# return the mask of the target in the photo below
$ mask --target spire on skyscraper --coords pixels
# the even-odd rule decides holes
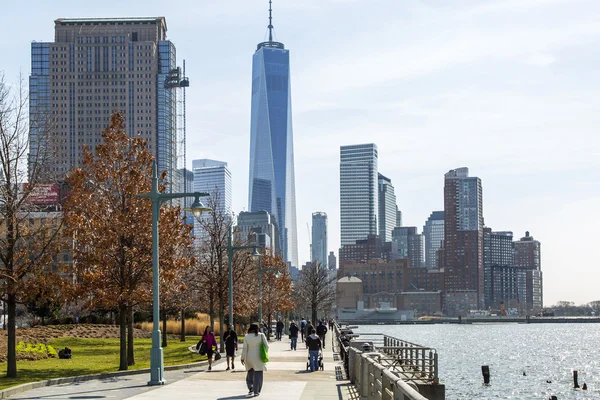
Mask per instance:
[[[269,31],[269,42],[272,42],[272,31],[273,27],[272,22],[272,0],[269,0],[269,23],[268,27]]]

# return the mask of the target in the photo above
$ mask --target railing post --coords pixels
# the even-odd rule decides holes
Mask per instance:
[[[420,371],[422,374],[422,378],[424,374],[425,376],[426,370],[426,364],[425,349],[422,349],[421,352],[421,367]]]
[[[434,354],[434,373],[433,382],[434,384],[438,384],[439,383],[438,370],[438,355],[436,351]]]
[[[429,351],[429,367],[427,373],[428,371],[428,378],[429,380],[433,380],[434,378],[434,369],[433,362],[434,364],[433,353],[431,349]]]

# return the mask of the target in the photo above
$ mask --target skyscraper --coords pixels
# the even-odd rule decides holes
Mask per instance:
[[[436,269],[438,265],[437,260],[437,255],[439,248],[440,248],[444,238],[444,211],[433,211],[423,227],[423,233],[425,240],[425,266],[429,269]]]
[[[337,266],[337,259],[333,251],[330,251],[329,255],[328,256],[328,268],[335,271]]]
[[[379,173],[378,176],[379,218],[379,235],[382,241],[386,242],[391,241],[391,232],[396,227],[397,221],[397,211],[396,198],[391,180]]]
[[[518,309],[525,308],[526,282],[526,273],[522,269],[514,267],[514,254],[513,233],[509,231],[492,231],[491,228],[484,228],[483,240],[484,262],[484,289],[485,303],[487,308],[499,309],[502,302],[506,309]]]
[[[249,204],[248,208],[251,212],[258,211],[266,211],[275,218],[280,229],[283,258],[294,266],[298,266],[295,183],[292,118],[289,50],[285,49],[284,44],[273,40],[273,28],[270,7],[269,12],[269,40],[258,44],[253,56],[252,79],[249,184]]]
[[[425,263],[424,260],[424,241],[423,235],[419,234],[416,227],[395,227],[392,232],[392,242],[396,243],[397,258],[408,259],[410,260],[410,265],[412,268],[423,267]]]
[[[69,170],[82,164],[84,144],[93,150],[102,141],[101,132],[108,124],[112,113],[116,110],[123,112],[127,134],[145,139],[157,160],[159,171],[167,170],[167,180],[173,183],[169,190],[182,190],[178,169],[183,168],[183,121],[178,121],[182,108],[178,104],[183,98],[178,90],[189,85],[189,80],[183,76],[176,63],[174,44],[166,39],[167,24],[164,17],[147,18],[84,18],[55,20],[55,42],[35,42],[31,43],[32,69],[30,79],[30,118],[32,122],[29,137],[30,165],[38,156],[51,155],[42,167],[49,179],[63,180]],[[50,135],[46,136],[37,124],[46,116],[51,116],[54,123]]]
[[[226,162],[207,159],[192,160],[193,184],[193,191],[209,193],[213,197],[217,204],[217,211],[226,214],[231,214],[232,210],[232,178]],[[204,236],[199,222],[195,220],[194,227],[194,232],[197,238]]]
[[[483,226],[482,187],[480,178],[474,177],[469,177],[468,168],[459,168],[445,173],[444,198],[444,228],[445,280],[445,304],[446,312],[450,315],[465,315],[471,310],[483,309],[484,305],[484,274],[483,251]]]
[[[327,230],[327,214],[323,212],[316,212],[312,214],[312,243],[311,250],[312,248],[311,261],[317,261],[325,268],[328,263]]]
[[[379,231],[378,218],[379,205],[378,196],[378,153],[376,144],[361,144],[357,145],[341,146],[340,151],[340,204],[341,246],[355,244],[357,240],[366,239],[368,235],[378,235]]]
[[[515,266],[526,270],[526,296],[527,310],[540,311],[543,306],[543,277],[541,267],[541,243],[533,238],[527,231],[524,237],[519,240],[514,242],[514,258]]]

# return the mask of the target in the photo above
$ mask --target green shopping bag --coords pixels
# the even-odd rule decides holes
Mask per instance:
[[[269,362],[269,360],[268,351],[263,339],[263,341],[261,341],[260,354],[261,359],[264,363]]]

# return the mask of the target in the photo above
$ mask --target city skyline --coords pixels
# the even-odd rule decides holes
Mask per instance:
[[[421,226],[431,212],[443,207],[443,174],[450,169],[465,165],[483,180],[485,224],[499,230],[510,230],[520,237],[527,230],[543,243],[544,303],[549,306],[562,299],[580,303],[596,300],[598,272],[593,269],[593,220],[600,220],[600,211],[595,206],[600,199],[600,140],[594,135],[600,116],[593,105],[600,82],[593,78],[597,55],[592,50],[600,40],[600,27],[595,23],[600,5],[591,1],[536,0],[471,2],[455,1],[451,7],[429,3],[401,4],[390,1],[377,1],[379,18],[364,19],[374,8],[372,3],[309,0],[294,4],[274,2],[277,33],[292,50],[294,116],[298,226],[305,226],[315,209],[329,214],[330,249],[339,248],[339,146],[373,141],[379,148],[379,167],[394,183],[406,226]],[[0,33],[12,39],[1,44],[5,54],[10,54],[0,67],[9,83],[16,83],[18,73],[29,74],[31,41],[52,41],[54,20],[63,17],[125,17],[143,15],[167,17],[170,40],[177,44],[179,60],[186,58],[186,72],[192,84],[188,90],[188,168],[191,159],[208,158],[227,161],[233,176],[234,212],[247,209],[248,146],[250,117],[250,56],[258,40],[266,34],[266,1],[233,1],[223,4],[181,2],[179,9],[168,9],[158,1],[91,4],[57,0],[50,5],[42,2],[24,17],[16,7],[5,10],[7,23]],[[299,265],[308,259],[309,239],[302,228],[298,237]]]

